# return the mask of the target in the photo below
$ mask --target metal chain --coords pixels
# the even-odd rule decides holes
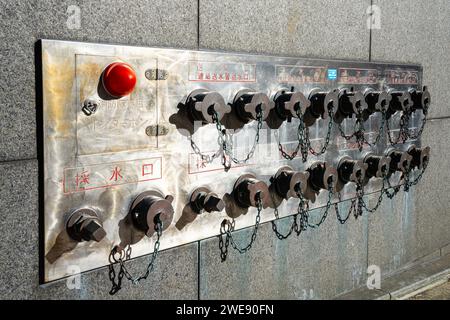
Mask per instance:
[[[294,214],[292,223],[290,228],[286,234],[283,234],[278,231],[278,227],[275,221],[271,221],[273,231],[279,240],[284,240],[288,238],[292,233],[296,227],[297,219],[297,215],[295,215]],[[278,208],[276,206],[274,209],[274,215],[276,220],[280,220]],[[273,204],[275,205],[275,201],[272,193],[270,193],[271,199]]]
[[[386,182],[388,179],[388,177],[386,171],[383,171],[382,176],[382,184],[379,196],[376,203],[374,207],[370,208],[368,206],[364,200],[363,198],[362,201],[362,205],[365,209],[367,212],[372,213],[376,211],[378,209],[382,202],[384,194],[385,194],[385,188]]]
[[[310,139],[309,134],[309,127],[306,127],[305,130],[304,138],[306,142],[306,146],[310,153],[314,155],[315,156],[319,156],[325,153],[327,149],[330,142],[331,135],[333,126],[333,108],[329,106],[328,113],[329,117],[328,130],[325,138],[325,142],[320,150],[321,151],[316,151],[316,150],[312,148]]]
[[[207,162],[205,163],[210,163],[220,156],[222,156],[222,164],[227,172],[231,167],[231,161],[237,164],[242,164],[246,163],[249,159],[253,157],[254,153],[259,142],[260,136],[260,132],[262,128],[263,124],[263,111],[261,107],[256,113],[257,129],[253,143],[252,147],[247,155],[244,159],[238,159],[233,156],[233,146],[232,135],[227,133],[226,129],[224,127],[221,123],[218,118],[218,114],[214,109],[212,115],[213,123],[215,123],[218,134],[218,142],[219,148],[213,155],[207,154],[202,153],[200,149],[197,145],[192,138],[192,134],[189,138],[191,147],[195,154],[199,156],[201,160]]]
[[[354,217],[357,218],[363,214],[364,201],[363,196],[364,198],[364,191],[363,180],[362,182],[363,177],[359,176],[355,182],[356,186],[356,198],[351,200],[351,204],[348,212],[346,217],[342,218],[341,214],[340,214],[338,205],[342,202],[341,194],[338,192],[338,203],[335,203],[335,210],[338,221],[342,224],[345,224],[348,220],[351,214],[353,213]]]
[[[404,143],[408,138],[409,132],[408,123],[409,125],[410,114],[408,110],[407,112],[403,112],[399,123],[399,132],[398,136],[394,139],[392,138],[390,133],[391,129],[390,128],[389,121],[387,118],[387,112],[383,112],[386,122],[386,126],[389,143],[393,146],[399,143]]]
[[[361,175],[357,177],[356,186],[356,194],[357,196],[356,201],[356,205],[354,214],[355,218],[362,216],[363,212],[364,204],[364,200],[363,198],[365,194],[364,191],[363,179],[362,175]]]
[[[160,240],[162,233],[163,226],[162,222],[157,215],[156,218],[155,229],[157,236],[154,246],[153,252],[151,256],[150,260],[146,268],[145,273],[139,276],[132,276],[125,265],[125,261],[130,258],[131,254],[131,246],[128,245],[124,250],[119,251],[117,246],[112,249],[109,258],[110,263],[109,268],[109,278],[112,284],[112,287],[109,293],[113,295],[121,289],[123,276],[134,284],[138,283],[142,280],[147,278],[151,271],[153,270],[160,246]],[[115,263],[119,263],[120,267],[117,276],[117,282],[116,279],[116,274],[114,266]],[[117,260],[115,256],[118,252],[120,255]],[[126,252],[123,254],[121,253]]]
[[[190,144],[192,149],[196,155],[200,157],[202,161],[204,161],[209,164],[210,163],[211,163],[222,154],[222,150],[220,147],[213,155],[207,154],[202,153],[200,149],[193,139],[192,136],[189,136]]]
[[[322,216],[319,222],[314,224],[309,223],[309,220],[308,223],[308,227],[315,228],[319,227],[326,219],[328,215],[329,211],[330,208],[332,204],[333,190],[333,184],[331,183],[329,183],[328,192],[328,198],[327,203],[325,209],[322,213]]]
[[[297,229],[297,218],[298,214],[296,214],[292,216],[292,223],[287,233],[286,234],[282,234],[282,233],[278,231],[278,227],[275,221],[271,221],[273,231],[279,240],[284,240],[288,238],[293,232],[293,231]],[[280,220],[279,219],[278,209],[276,207],[274,210],[274,214],[276,218],[276,220]]]
[[[338,126],[338,128],[340,132],[341,137],[342,137],[347,141],[348,141],[354,137],[355,136],[355,132],[354,132],[350,135],[346,135],[341,123],[339,123]]]
[[[302,193],[301,190],[297,190],[296,193],[299,200],[297,209],[297,213],[293,215],[293,220],[291,225],[287,233],[283,234],[278,231],[278,227],[275,221],[272,221],[272,229],[279,240],[286,240],[294,231],[298,237],[302,233],[300,232],[306,231],[308,226],[309,212],[309,203]],[[279,209],[275,208],[274,213],[276,220],[280,219],[279,218],[278,210]],[[298,223],[298,218],[300,218],[300,223]]]
[[[366,144],[372,147],[377,145],[379,142],[381,138],[384,131],[384,128],[386,123],[386,119],[383,114],[381,118],[381,123],[379,129],[378,128],[378,133],[376,137],[373,142],[369,142],[364,136],[364,140]]]
[[[341,217],[340,211],[338,207],[339,203],[343,202],[342,201],[340,192],[339,194],[338,192],[338,198],[339,202],[335,203],[334,206],[337,219],[338,220],[340,224],[345,224],[348,220],[353,212],[355,211],[356,201],[354,198],[351,202],[351,204],[349,210],[346,217],[344,218]]]
[[[218,140],[219,149],[212,155],[203,153],[193,139],[192,134],[188,137],[191,147],[195,154],[201,158],[201,160],[209,164],[213,162],[217,158],[222,155],[222,164],[226,170],[229,169],[225,157],[223,153],[223,149],[227,142],[227,135],[226,131],[218,119],[218,113],[214,110],[212,115],[213,123],[215,123],[218,134],[219,133],[217,142]]]
[[[226,171],[227,171],[231,168],[231,164],[230,160],[226,157],[226,155],[224,151],[227,147],[227,145],[231,143],[230,142],[231,137],[230,136],[227,132],[225,128],[218,119],[218,115],[216,111],[214,110],[212,115],[213,121],[216,125],[216,128],[218,132],[218,143],[221,148],[222,159],[221,162],[225,170]]]
[[[254,153],[259,142],[260,136],[260,131],[263,125],[263,111],[260,107],[258,111],[257,109],[256,117],[257,125],[257,130],[253,144],[249,152],[245,158],[240,160],[233,156],[233,147],[232,136],[225,140],[223,144],[222,143],[222,148],[224,152],[229,158],[231,161],[237,164],[242,164],[246,163],[249,159],[253,157]]]
[[[390,182],[390,178],[388,177],[387,176],[386,181],[388,186],[384,191],[387,196],[389,199],[393,199],[394,196],[400,191],[401,187],[401,185],[396,186],[392,186]],[[392,193],[391,193],[387,190],[392,189],[393,189]]]
[[[236,250],[241,254],[248,252],[251,248],[255,241],[260,223],[260,217],[263,207],[259,192],[256,196],[256,203],[257,213],[252,235],[251,234],[250,242],[244,247],[239,246],[235,241],[231,232],[234,231],[235,225],[235,221],[230,222],[228,219],[224,219],[221,225],[220,233],[219,238],[219,246],[221,253],[221,258],[223,262],[227,259],[229,243]],[[223,235],[225,235],[225,242],[223,239]]]
[[[417,185],[418,183],[421,179],[426,169],[428,164],[426,163],[425,163],[422,168],[421,172],[419,174],[414,180],[410,181],[409,180],[409,185],[410,187],[413,186]]]
[[[298,203],[297,213],[300,217],[300,223],[296,225],[296,227],[295,231],[297,235],[298,236],[299,236],[301,232],[306,231],[309,223],[309,202],[304,196],[301,191],[302,190],[297,190],[296,193],[299,199],[299,205]]]
[[[228,253],[228,249],[230,241],[230,238],[228,237],[228,233],[224,231],[225,226],[224,224],[228,223],[228,220],[224,220],[221,225],[219,239],[219,245],[221,260],[222,262],[226,261]],[[225,235],[225,240],[222,238],[224,238],[223,235]]]
[[[305,161],[306,163],[308,154],[307,155],[307,150],[305,147],[305,127],[304,123],[303,116],[300,111],[300,107],[296,111],[297,116],[299,120],[299,124],[297,130],[297,136],[298,142],[296,147],[294,151],[290,154],[289,154],[284,150],[282,145],[279,139],[278,140],[278,148],[283,158],[287,159],[288,160],[293,160],[297,155],[301,148],[302,160],[304,163]]]
[[[428,163],[425,163],[423,166],[421,171],[415,179],[411,181],[411,175],[413,171],[411,170],[407,170],[409,171],[403,173],[401,179],[402,180],[403,178],[404,182],[404,183],[397,186],[392,186],[389,179],[387,179],[388,188],[385,189],[385,192],[389,199],[391,199],[400,191],[402,184],[404,188],[405,193],[409,191],[410,187],[417,185],[418,183],[421,179],[427,167]],[[392,193],[389,192],[388,189],[393,189]]]
[[[410,176],[412,172],[412,170],[406,170],[408,171],[404,172],[403,171],[402,178],[404,181],[403,185],[404,189],[405,192],[409,192],[410,186]]]
[[[337,218],[341,224],[345,224],[352,214],[357,218],[363,214],[363,209],[370,213],[374,212],[378,209],[382,202],[384,193],[391,199],[400,191],[400,186],[391,186],[387,173],[383,172],[382,186],[380,192],[380,194],[374,207],[369,208],[364,199],[364,191],[362,177],[358,177],[356,184],[356,198],[352,199],[350,207],[344,219],[341,214],[338,205],[343,201],[339,192],[338,197],[339,202],[333,204]],[[313,224],[309,222],[309,203],[304,197],[300,191],[296,191],[299,199],[299,203],[297,213],[292,216],[292,223],[285,235],[279,231],[276,221],[272,221],[272,229],[279,240],[285,240],[294,232],[298,235],[309,227],[314,228],[318,228],[326,219],[332,204],[333,189],[333,185],[331,182],[328,189],[328,200],[319,222]],[[250,249],[256,238],[259,222],[260,209],[258,209],[258,214],[256,220],[255,227],[249,244],[243,248],[237,245],[232,236],[231,232],[234,230],[235,222],[231,222],[224,220],[222,224],[219,246],[221,250],[221,257],[222,261],[226,260],[229,244],[240,253],[245,253]],[[425,170],[427,165],[425,164],[418,177],[413,181],[409,181],[409,172],[404,174],[405,184],[411,186],[416,185],[421,178]],[[278,209],[274,208],[274,213],[276,220],[280,220]],[[393,193],[389,193],[388,189],[393,189]],[[300,217],[300,223],[296,220]],[[222,239],[225,234],[225,241]],[[385,187],[387,183],[388,188]]]
[[[338,124],[338,128],[340,132],[340,135],[347,141],[355,137],[357,142],[359,151],[361,151],[364,145],[367,141],[365,137],[365,130],[363,122],[363,114],[362,109],[360,104],[357,104],[356,109],[357,107],[356,120],[356,121],[353,128],[353,133],[350,135],[346,135],[342,127],[341,123]]]
[[[426,109],[423,109],[423,112],[424,116],[423,116],[420,129],[418,130],[416,134],[411,134],[409,130],[408,131],[408,137],[413,140],[419,139],[422,134],[426,124],[427,120],[427,113]]]

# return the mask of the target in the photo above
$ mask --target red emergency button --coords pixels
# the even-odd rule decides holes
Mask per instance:
[[[102,77],[103,84],[104,88],[111,96],[119,98],[130,94],[133,90],[136,84],[136,74],[132,67],[126,63],[120,62],[116,62],[109,65],[104,71]]]

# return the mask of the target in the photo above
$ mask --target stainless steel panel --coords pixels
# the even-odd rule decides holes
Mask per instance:
[[[278,130],[270,130],[264,125],[254,156],[246,164],[233,166],[228,172],[224,171],[219,159],[208,165],[194,154],[188,138],[170,122],[170,117],[177,112],[177,105],[193,90],[203,88],[219,92],[230,103],[237,91],[244,88],[257,90],[265,93],[270,97],[280,89],[293,87],[307,95],[312,88],[330,89],[354,86],[355,90],[396,88],[403,90],[421,87],[422,69],[416,65],[304,59],[300,58],[123,46],[47,40],[42,40],[45,197],[44,227],[45,254],[56,244],[58,235],[63,231],[66,216],[75,209],[89,207],[96,208],[108,236],[100,242],[82,242],[51,264],[45,260],[44,282],[49,282],[69,275],[68,266],[77,265],[82,272],[107,265],[111,248],[119,242],[118,222],[126,216],[134,199],[142,192],[152,189],[174,196],[174,222],[162,235],[161,250],[218,235],[221,221],[227,217],[225,211],[200,214],[196,220],[180,231],[174,227],[194,188],[204,186],[221,196],[232,191],[235,180],[244,173],[252,173],[265,182],[282,166],[289,165],[298,170],[305,170],[313,161],[324,160],[334,163],[339,156],[347,155],[359,160],[362,154],[355,144],[344,140],[334,128],[328,152],[318,158],[310,154],[305,164],[299,157],[291,161],[283,159],[278,150],[277,135],[285,148],[296,146],[298,119],[283,123]],[[129,63],[137,72],[137,87],[131,95],[117,100],[103,100],[98,93],[99,79],[104,68],[110,63],[120,60]],[[255,134],[256,123],[251,122],[233,135],[237,157],[244,157],[251,147]],[[217,151],[217,130],[213,124],[198,129],[192,137],[203,152]],[[318,120],[312,128],[311,137],[319,147],[327,132],[327,120]],[[132,257],[148,254],[153,250],[153,238],[145,238],[133,246]],[[255,209],[250,209],[249,213],[236,219],[236,230],[255,224]],[[380,115],[373,115],[366,124],[369,140],[378,134]],[[280,205],[279,212],[281,217],[297,213],[297,201],[292,199]],[[88,116],[81,110],[86,99],[98,100],[98,108],[95,114]],[[382,139],[376,147],[365,145],[364,150],[381,154],[386,148],[386,139]],[[350,184],[342,190],[343,200],[355,197],[355,188]],[[261,214],[262,223],[275,219],[273,209],[267,208]],[[311,208],[323,207],[327,199],[326,192],[322,192]],[[366,187],[366,193],[379,191],[381,184],[372,180]],[[409,75],[409,83],[402,83],[402,77],[391,77],[391,70]],[[353,118],[343,121],[343,127],[351,131],[354,124]],[[164,135],[148,135],[150,128],[166,131]],[[155,68],[166,73],[158,80],[153,79]],[[422,117],[415,114],[411,127],[417,127]],[[419,141],[409,141],[399,147],[405,150],[413,142],[419,146]],[[398,115],[394,115],[393,124],[398,123]]]

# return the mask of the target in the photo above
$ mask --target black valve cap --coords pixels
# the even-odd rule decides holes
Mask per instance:
[[[333,167],[329,165],[325,162],[319,161],[312,164],[307,170],[310,174],[309,176],[308,183],[314,191],[318,192],[322,189],[327,189],[330,187],[330,183],[332,183],[333,190],[335,190],[337,182],[338,176],[337,170]]]
[[[393,114],[398,111],[405,111],[405,112],[409,111],[410,107],[412,106],[412,102],[410,93],[406,91],[402,91],[390,90],[389,93],[391,96],[391,101],[390,101],[388,110],[390,114]]]
[[[172,206],[173,197],[169,195],[165,196],[157,191],[146,191],[148,192],[141,193],[134,201],[131,207],[131,216],[135,227],[139,230],[145,232],[148,237],[151,237],[155,231],[155,226],[158,218],[162,224],[162,231],[168,228],[172,222],[173,218],[174,210]]]
[[[246,174],[238,178],[233,189],[233,193],[237,204],[242,208],[255,207],[257,206],[257,195],[260,198],[263,208],[267,208],[270,204],[270,195],[268,187],[266,183],[262,181],[256,179],[254,175],[250,174]]]
[[[391,174],[396,172],[397,171],[406,172],[410,169],[410,165],[412,158],[411,154],[410,156],[407,151],[404,152],[399,150],[391,149],[386,152],[387,156],[391,158],[389,169],[389,173]]]
[[[284,166],[278,170],[271,180],[278,195],[284,199],[288,199],[292,197],[298,198],[298,192],[305,194],[307,186],[309,176],[309,172],[305,171],[306,172],[294,171],[290,166]]]
[[[204,210],[205,212],[221,211],[224,209],[225,205],[223,201],[217,194],[212,192],[208,188],[203,187],[195,189],[192,194],[190,200],[190,204],[192,208],[195,212],[200,213]]]
[[[369,88],[364,91],[364,98],[368,109],[363,110],[363,117],[365,122],[368,119],[370,115],[376,112],[385,112],[387,109],[392,98],[388,92],[384,91],[376,91]]]
[[[423,169],[422,168],[427,165],[430,157],[430,147],[418,148],[414,145],[411,145],[408,149],[408,154],[412,157],[410,165],[411,168]]]
[[[274,98],[275,104],[275,109],[278,115],[283,119],[290,117],[297,117],[297,111],[299,111],[302,115],[309,106],[310,106],[311,102],[300,92],[295,92],[282,90],[276,93]]]
[[[311,103],[310,107],[307,108],[305,112],[304,119],[305,125],[309,127],[309,126],[313,125],[318,118],[326,119],[328,116],[328,111],[331,107],[334,110],[336,110],[338,106],[338,98],[339,90],[337,89],[328,92],[317,89],[313,89],[309,94],[308,98]]]
[[[415,89],[410,89],[409,91],[409,95],[410,93],[412,103],[411,110],[414,111],[419,110],[423,110],[425,114],[426,113],[431,103],[431,96],[426,86],[424,86],[422,91],[419,91]]]
[[[367,164],[366,177],[369,179],[373,177],[378,178],[384,177],[383,176],[383,175],[388,173],[390,166],[391,158],[389,157],[384,156],[380,156],[370,153],[364,157],[364,163]]]
[[[286,120],[290,121],[293,117],[298,119],[298,113],[302,115],[304,114],[306,110],[310,105],[310,101],[300,92],[294,92],[292,87],[291,90],[281,90],[276,93],[273,98],[275,103],[275,107],[269,111],[269,115],[266,120],[268,127],[272,129],[278,129],[282,124]]]
[[[74,211],[70,216],[66,224],[66,229],[70,237],[74,240],[79,242],[86,241],[94,241],[99,242],[106,236],[106,232],[103,227],[101,222],[95,210],[86,208]]]
[[[258,112],[263,112],[262,116],[262,120],[264,120],[268,117],[270,110],[274,108],[275,104],[269,98],[266,94],[261,92],[257,92],[247,89],[243,89],[238,92],[235,97],[233,101],[233,108],[236,112],[238,116],[243,122],[247,123],[252,120],[256,120]]]
[[[215,211],[219,212],[223,210],[225,206],[224,201],[216,194],[212,192],[208,188],[204,187],[199,187],[192,192],[190,196],[188,204],[183,208],[181,217],[179,219],[176,223],[175,226],[178,230],[182,230],[186,225],[193,222],[197,217],[205,211],[209,213]]]
[[[339,99],[338,110],[335,112],[334,119],[337,123],[340,123],[346,118],[352,117],[354,114],[358,114],[363,111],[367,109],[367,105],[365,101],[363,93],[358,91],[354,91],[353,88],[348,89],[344,88],[339,91]]]
[[[357,108],[357,104],[364,100],[364,97],[362,93],[357,91],[356,92],[351,89],[347,89],[345,88],[340,90],[339,96],[339,100],[338,109],[342,114],[346,115],[350,115],[354,114],[358,112]]]
[[[218,92],[210,91],[203,89],[198,89],[191,92],[191,94],[187,97],[186,102],[186,106],[191,116],[193,121],[202,121],[202,123],[213,123],[213,110],[217,113],[218,120],[220,121],[224,115],[231,111],[231,107],[225,103],[224,99]]]
[[[358,182],[358,180],[362,180],[365,176],[366,168],[367,170],[368,165],[361,160],[354,160],[347,156],[340,159],[337,170],[338,174],[339,180],[345,184],[349,182]]]

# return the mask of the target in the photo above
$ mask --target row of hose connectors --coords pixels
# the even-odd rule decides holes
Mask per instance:
[[[289,166],[282,166],[267,182],[250,173],[241,175],[235,182],[230,192],[221,197],[209,187],[200,187],[192,191],[184,205],[179,219],[174,226],[180,231],[202,214],[225,211],[229,218],[222,221],[219,236],[222,260],[226,260],[229,244],[240,253],[248,252],[255,241],[263,210],[273,208],[275,219],[272,223],[273,229],[279,239],[284,239],[295,231],[297,234],[309,227],[314,228],[324,222],[332,206],[332,199],[337,195],[339,202],[341,198],[341,192],[348,183],[356,186],[357,198],[352,200],[351,209],[345,216],[338,212],[338,203],[333,203],[338,220],[343,224],[353,212],[355,217],[362,215],[363,208],[369,212],[376,211],[384,194],[391,198],[399,191],[401,184],[407,190],[418,182],[427,166],[430,156],[430,147],[420,148],[412,145],[405,151],[391,147],[383,154],[366,153],[361,159],[353,159],[345,155],[334,162],[320,161],[314,162],[305,169],[299,171]],[[174,197],[157,190],[148,190],[138,195],[132,203],[128,213],[119,224],[120,243],[111,250],[110,257],[111,262],[109,275],[112,283],[111,295],[120,290],[123,276],[134,283],[147,278],[154,266],[163,234],[173,223],[175,210],[172,204]],[[65,232],[68,238],[61,238],[64,243],[72,242],[71,250],[80,242],[89,241],[99,242],[108,235],[103,226],[102,216],[97,208],[88,207],[76,210],[68,215]],[[146,238],[155,237],[153,252],[144,274],[132,276],[124,262],[131,258],[131,246]],[[239,243],[233,237],[232,232],[235,227],[235,219],[248,213],[250,208],[255,208],[257,212],[252,236],[246,244]],[[277,230],[275,220],[279,218],[277,209],[283,202],[293,198],[299,200],[297,211],[292,213],[293,222],[288,234],[282,234]],[[379,198],[375,207],[371,208],[364,202],[364,188],[371,179],[383,181]],[[309,216],[309,203],[314,203],[321,192],[329,193],[327,203],[316,223]],[[53,263],[67,250],[60,251],[55,244],[55,250],[51,250],[46,256],[48,262]],[[401,178],[392,185],[390,181],[398,172]],[[118,272],[114,267],[116,263],[120,264]],[[300,224],[296,221],[300,216]]]
[[[188,119],[192,122],[198,121],[205,125],[220,121],[226,129],[238,129],[252,121],[257,121],[258,114],[262,114],[262,118],[272,130],[280,127],[284,121],[302,116],[305,126],[310,128],[318,118],[327,119],[331,112],[332,118],[337,123],[341,123],[345,118],[361,117],[363,121],[367,121],[371,115],[377,112],[384,113],[388,119],[397,112],[410,113],[420,110],[426,115],[431,101],[430,94],[426,86],[421,90],[411,89],[407,91],[400,91],[393,89],[386,91],[379,91],[369,88],[362,91],[356,91],[352,88],[345,88],[326,91],[319,89],[314,89],[306,96],[292,87],[290,90],[284,89],[277,92],[270,98],[265,93],[247,89],[240,90],[235,96],[232,102],[227,104],[222,96],[217,92],[201,89],[194,90],[179,107],[185,111]]]
[[[228,156],[234,163],[241,163],[246,161],[253,155],[252,151],[243,161],[233,158],[231,138],[227,132],[231,130],[236,130],[253,121],[257,122],[257,131],[254,146],[249,150],[253,151],[259,139],[259,131],[265,123],[269,129],[278,129],[286,121],[290,122],[294,117],[300,120],[297,130],[299,139],[296,151],[290,155],[279,148],[284,158],[291,160],[297,156],[298,149],[302,151],[302,158],[306,163],[308,152],[316,156],[325,153],[330,141],[330,137],[334,124],[337,124],[341,134],[346,140],[355,139],[361,151],[364,144],[373,145],[377,143],[383,134],[387,132],[388,141],[392,145],[403,143],[408,139],[417,139],[421,134],[424,128],[431,99],[430,94],[426,86],[422,90],[412,89],[405,91],[393,89],[386,91],[379,91],[369,88],[362,91],[356,91],[352,88],[345,88],[326,91],[319,89],[312,89],[307,96],[293,88],[280,90],[270,97],[264,93],[248,89],[240,90],[235,96],[232,102],[227,104],[222,96],[217,92],[201,89],[195,90],[188,95],[185,101],[178,106],[178,113],[172,116],[170,120],[180,129],[186,129],[190,134],[193,149],[203,160],[212,161],[215,157],[205,157],[193,141],[192,136],[199,127],[209,124],[215,124],[219,134],[219,147],[224,155]],[[328,130],[322,148],[318,150],[313,149],[309,137],[309,129],[319,119],[328,120]],[[364,124],[371,116],[378,113],[382,116],[378,130],[378,136],[370,142],[366,137]],[[422,112],[422,122],[417,131],[409,130],[411,115],[417,111]],[[398,125],[399,132],[397,137],[393,137],[390,132],[390,120],[395,113],[401,116]],[[354,133],[346,134],[341,126],[344,119],[354,119]]]
[[[298,171],[289,166],[283,166],[271,177],[268,184],[251,174],[245,174],[238,178],[231,193],[224,196],[226,214],[232,219],[224,219],[221,225],[220,246],[222,260],[226,260],[229,244],[240,253],[246,253],[251,247],[255,240],[261,218],[262,209],[273,208],[275,220],[272,221],[272,229],[280,240],[285,239],[294,232],[298,235],[309,227],[316,228],[324,222],[333,206],[339,223],[345,223],[353,213],[356,218],[362,215],[364,211],[373,212],[377,210],[384,196],[392,198],[397,194],[403,184],[405,192],[412,186],[418,183],[429,162],[430,152],[430,147],[420,148],[412,145],[405,151],[391,148],[381,155],[370,153],[365,154],[361,159],[353,159],[348,156],[341,157],[334,163],[319,161],[312,163],[306,170]],[[235,218],[246,214],[251,207],[256,208],[257,212],[253,232],[249,240],[244,244],[233,239],[232,232],[235,228]],[[283,234],[278,230],[276,221],[279,217],[278,208],[283,202],[295,197],[298,201],[297,211],[291,213],[293,220],[291,227]],[[364,188],[371,179],[381,181],[382,185],[378,198],[374,206],[370,207],[364,198]],[[341,192],[347,184],[352,184],[356,189],[356,198],[350,199],[351,203],[348,211],[344,214],[338,209],[341,201]],[[321,192],[327,193],[327,201],[321,213],[313,219],[309,215],[310,210],[309,203],[314,203]],[[391,183],[393,175],[399,175],[398,181]],[[333,201],[336,195],[338,201]]]
[[[180,218],[176,224],[176,228],[181,230],[188,224],[194,221],[197,216],[205,212],[219,212],[224,209],[229,217],[234,218],[247,213],[249,207],[256,207],[258,198],[263,208],[276,207],[284,200],[301,195],[313,203],[321,190],[328,190],[331,185],[334,192],[340,192],[346,184],[352,183],[366,185],[370,179],[389,178],[396,173],[409,174],[416,170],[424,170],[429,162],[430,154],[430,147],[419,148],[412,144],[405,152],[394,148],[389,149],[382,155],[367,153],[360,159],[353,159],[347,156],[340,157],[335,164],[325,161],[317,161],[313,163],[304,171],[296,171],[289,166],[281,167],[272,177],[269,184],[256,178],[253,174],[243,174],[236,181],[230,193],[225,194],[222,199],[207,187],[199,187],[191,193]],[[155,232],[155,220],[162,221],[164,231],[172,224],[174,213],[172,205],[174,198],[170,195],[163,195],[160,191],[150,190],[137,196],[131,206],[127,222],[143,235],[151,237]],[[77,210],[68,217],[66,227],[69,237],[76,242],[89,241],[100,241],[106,236],[106,232],[103,228],[100,216],[95,209],[85,209]]]

